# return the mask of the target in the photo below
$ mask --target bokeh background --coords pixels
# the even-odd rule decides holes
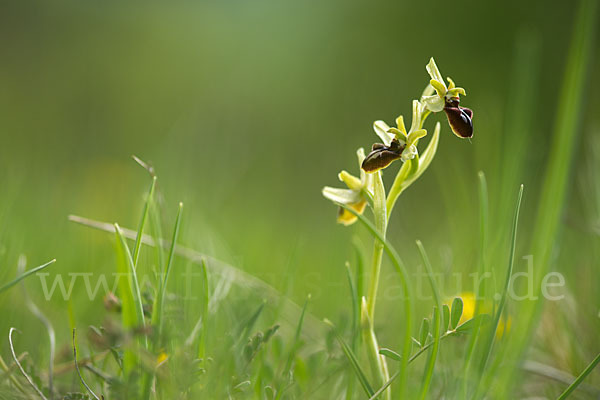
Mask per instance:
[[[442,71],[468,90],[462,104],[474,110],[475,137],[470,141],[458,140],[444,124],[438,154],[426,175],[403,195],[392,219],[389,236],[413,271],[419,268],[414,239],[422,239],[437,269],[449,274],[476,270],[478,229],[477,171],[485,171],[490,188],[493,246],[505,248],[510,214],[520,182],[526,183],[518,257],[528,254],[528,241],[547,157],[575,12],[571,2],[525,1],[389,2],[256,0],[251,1],[99,2],[2,2],[0,21],[0,282],[14,277],[19,254],[27,254],[31,267],[57,257],[51,273],[115,271],[114,237],[67,222],[69,213],[136,228],[149,178],[131,159],[132,153],[155,166],[169,222],[173,222],[178,201],[186,204],[181,242],[253,274],[301,303],[310,292],[315,316],[334,318],[350,306],[343,264],[354,261],[352,237],[362,239],[367,252],[371,243],[359,225],[348,228],[335,224],[336,209],[320,193],[324,185],[339,185],[336,175],[342,168],[357,173],[355,150],[369,147],[377,138],[370,127],[375,119],[392,122],[398,114],[410,115],[411,100],[418,97],[429,79],[424,66],[433,55]],[[599,58],[593,59],[582,118],[556,269],[567,274],[567,290],[582,316],[597,333],[598,293],[598,207],[596,171],[591,150],[600,131]],[[68,306],[82,326],[102,321],[101,299],[86,301],[83,287],[74,288],[75,301],[70,306],[58,297],[44,304],[38,282],[28,281],[29,290],[57,325],[60,342],[68,342]],[[0,296],[1,326],[38,326],[18,307],[20,291]],[[397,303],[384,295],[379,306],[392,314]],[[385,264],[384,276],[393,276],[390,266]],[[447,284],[446,295],[460,289]],[[387,172],[389,184],[397,165]],[[469,289],[470,282],[465,278],[461,289]],[[494,267],[505,268],[504,257]]]

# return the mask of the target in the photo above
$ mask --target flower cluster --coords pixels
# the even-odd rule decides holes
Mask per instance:
[[[439,70],[433,58],[431,58],[426,68],[431,78],[430,84],[426,89],[421,99],[429,110],[433,112],[438,112],[443,110],[446,114],[451,128],[454,134],[461,138],[471,138],[473,134],[472,118],[473,114],[472,110],[459,106],[460,100],[459,95],[466,95],[465,89],[457,87],[451,78],[447,78],[448,82],[448,86],[446,86]]]
[[[472,110],[460,106],[460,95],[466,95],[465,89],[456,86],[452,79],[447,78],[448,85],[446,85],[438,68],[432,57],[426,67],[431,79],[419,100],[413,100],[411,128],[406,130],[403,116],[399,116],[396,120],[396,127],[390,127],[383,121],[376,121],[373,126],[376,133],[383,142],[373,144],[370,153],[365,156],[363,148],[357,151],[360,169],[360,179],[344,171],[338,175],[339,179],[345,183],[348,189],[342,189],[327,187],[323,188],[323,195],[334,203],[345,205],[359,214],[363,213],[367,205],[373,198],[373,179],[371,175],[387,167],[396,160],[401,160],[404,164],[411,160],[413,168],[404,174],[403,179],[410,180],[410,173],[420,175],[428,165],[434,154],[429,154],[429,158],[426,163],[420,162],[419,157],[418,144],[419,140],[427,135],[427,130],[422,127],[428,114],[444,111],[452,131],[457,136],[461,138],[469,138],[473,137]],[[348,226],[356,221],[357,217],[341,206],[338,216],[338,222]],[[434,147],[429,153],[435,153]]]

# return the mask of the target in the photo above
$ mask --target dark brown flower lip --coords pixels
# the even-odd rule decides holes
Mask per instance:
[[[363,161],[361,167],[365,172],[372,173],[384,168],[391,164],[394,161],[401,158],[402,153],[406,145],[400,143],[397,139],[394,139],[389,146],[379,143],[373,143],[372,150]]]
[[[446,100],[444,110],[447,116],[451,129],[455,135],[461,138],[473,138],[473,125],[472,121],[473,113],[471,109],[464,107],[459,107],[459,98],[451,98],[453,99]]]

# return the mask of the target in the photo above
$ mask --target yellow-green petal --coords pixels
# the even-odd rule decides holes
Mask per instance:
[[[447,80],[449,84],[448,85],[448,90],[450,90],[456,87],[456,86],[453,80],[449,77],[447,77]]]
[[[321,190],[324,197],[335,203],[350,204],[356,203],[361,200],[361,196],[360,192],[355,191],[348,189],[344,189],[329,187],[325,187]]]
[[[437,66],[433,57],[432,57],[426,67],[426,69],[432,79],[433,80],[437,81],[442,85],[444,86],[444,93],[446,88],[445,87],[443,78]]]
[[[430,84],[435,90],[440,97],[442,97],[446,94],[447,90],[444,84],[436,80],[432,79],[431,81],[430,79]]]
[[[393,135],[388,132],[390,128],[384,121],[378,120],[379,121],[375,121],[373,126],[376,134],[378,135],[386,146],[390,145],[394,137],[394,135]]]
[[[407,139],[407,135],[405,130],[401,130],[396,128],[391,128],[387,131],[395,136],[400,142],[406,143]]]
[[[360,173],[360,179],[363,184],[363,188],[366,181],[366,174],[364,170],[362,170],[362,164],[365,158],[366,158],[365,153],[363,148],[362,147],[358,149],[356,153],[358,161],[358,166]]]
[[[396,122],[398,129],[404,133],[406,135],[407,133],[405,125],[403,116],[401,115],[396,118]]]
[[[439,112],[443,110],[444,108],[445,103],[443,99],[436,95],[432,95],[434,96],[423,96],[422,100],[427,108],[428,109],[433,112]]]
[[[428,132],[424,129],[420,129],[410,133],[408,137],[408,144],[409,146],[415,144],[420,139],[426,136]]]
[[[458,87],[448,90],[447,95],[450,97],[457,97],[460,95],[466,95],[466,91],[461,87]]]
[[[363,185],[360,179],[343,170],[338,174],[338,178],[347,185],[348,188],[355,191],[359,191],[361,190]]]
[[[423,91],[421,97],[421,101],[423,101],[423,98],[428,97],[434,94],[435,92],[435,90],[431,84],[427,84],[427,85]]]
[[[417,100],[413,100],[413,108],[412,121],[411,125],[410,132],[420,129],[421,123],[421,119],[423,112],[423,105]]]
[[[357,219],[357,217],[349,211],[341,207],[340,206],[338,214],[337,222],[342,224],[346,226],[353,224]],[[363,213],[366,207],[367,203],[365,200],[362,200],[357,203],[349,204],[349,207],[361,215]]]

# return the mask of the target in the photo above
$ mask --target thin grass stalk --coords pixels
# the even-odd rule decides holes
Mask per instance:
[[[143,306],[139,284],[133,259],[120,227],[116,222],[115,225],[115,231],[119,242],[123,249],[126,262],[129,267],[128,279],[130,284],[130,288],[134,302],[137,320],[137,321],[143,328],[145,325],[145,319],[143,310]]]
[[[516,246],[517,232],[520,210],[524,186],[521,184],[519,191],[515,208],[511,232],[511,241],[508,264],[506,273],[506,277],[501,295],[500,301],[494,315],[494,319],[485,339],[483,350],[483,356],[480,363],[479,370],[484,375],[493,348],[494,340],[497,330],[508,295],[508,290],[513,272],[515,252]],[[481,386],[481,378],[478,382],[478,386],[475,392],[478,393]]]
[[[584,370],[568,388],[559,396],[557,400],[563,400],[569,397],[572,392],[576,390],[576,389],[591,372],[600,362],[600,353],[595,358]]]
[[[359,341],[359,330],[360,310],[358,292],[354,283],[351,271],[350,266],[347,262],[346,269],[348,284],[350,291],[352,307],[351,332],[351,341],[350,345],[352,350],[357,353]],[[346,391],[346,399],[351,400],[354,396],[354,379],[349,379]]]
[[[202,360],[204,364],[206,361],[206,343],[208,332],[208,326],[209,304],[210,299],[209,294],[209,283],[207,269],[206,265],[206,261],[202,258],[201,265],[201,269],[203,277],[203,287],[202,298],[203,302],[202,327],[199,341],[198,346],[198,358]]]
[[[24,369],[16,355],[14,348],[12,337],[13,333],[18,330],[12,326],[9,331],[9,345],[13,359],[15,363],[29,384],[40,397],[44,400],[48,400],[37,386],[33,381],[31,377],[26,373]]]
[[[428,256],[421,242],[422,241],[416,241],[417,245],[427,272],[428,278],[434,298],[435,303],[435,307],[433,315],[434,322],[433,345],[426,366],[425,374],[423,378],[423,382],[419,398],[423,400],[427,395],[432,378],[439,348],[441,320],[442,316],[441,310],[442,308],[439,290],[435,281],[433,269]]]
[[[170,248],[165,271],[164,280],[160,283],[158,301],[159,308],[157,311],[157,321],[159,342],[162,335],[165,295],[170,275],[172,264],[175,257],[175,248],[179,233],[183,208],[183,204],[180,201],[177,215]]]
[[[344,341],[331,321],[325,319],[324,322],[332,328],[334,334],[336,339],[342,348],[345,355],[349,361],[363,389],[368,396],[373,396],[374,391],[371,385],[356,356],[349,346]]]
[[[142,241],[143,234],[145,226],[148,216],[156,184],[157,178],[156,176],[153,176],[151,186],[145,202],[140,222],[132,256],[132,259],[134,268],[137,268],[138,261],[140,256]]]

